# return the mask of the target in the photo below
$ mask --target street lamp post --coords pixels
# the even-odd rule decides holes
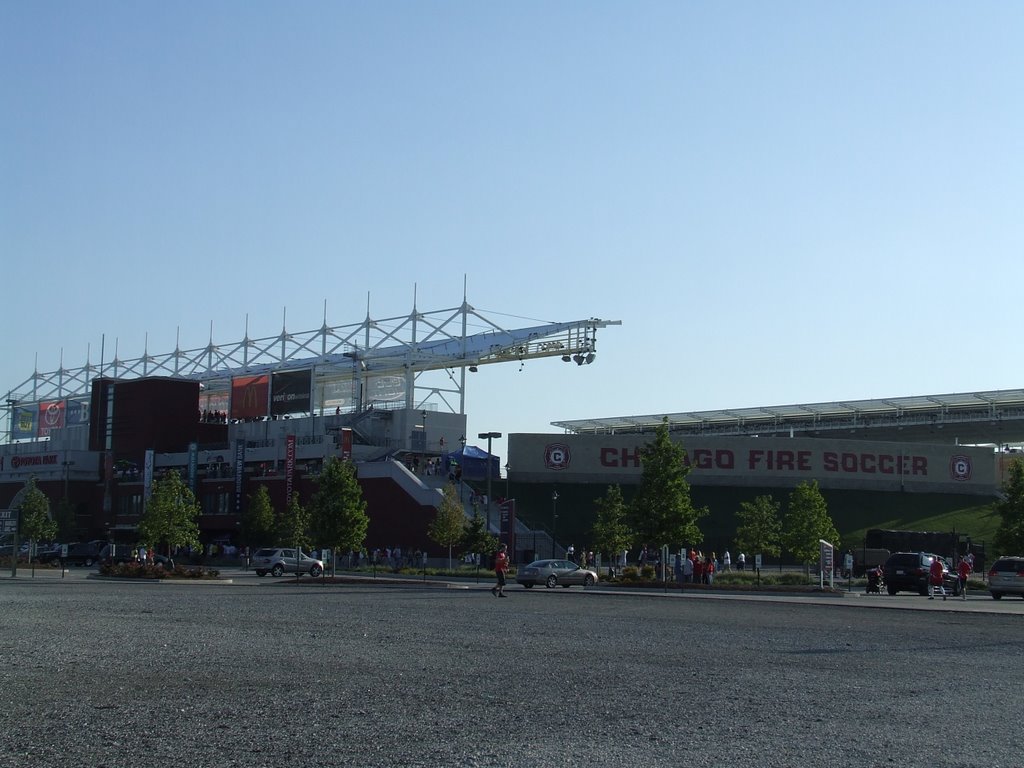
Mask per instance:
[[[70,467],[75,465],[75,461],[69,461],[65,459],[62,463],[64,471],[64,499],[68,501],[69,495],[69,481]]]
[[[461,446],[461,450],[459,458],[458,472],[459,484],[459,492],[460,504],[464,503],[463,488],[463,479],[465,456],[466,438],[464,434],[459,437],[459,439]]]
[[[478,439],[487,439],[488,443],[487,458],[487,507],[486,512],[487,532],[490,533],[491,515],[490,516],[492,497],[492,490],[491,486],[492,480],[492,464],[491,459],[492,439],[500,439],[503,433],[497,432],[478,433]]]
[[[14,438],[13,435],[13,426],[15,415],[16,406],[18,405],[18,401],[11,398],[9,393],[6,403],[8,407],[9,415],[9,422],[8,443],[13,443]]]
[[[551,556],[553,560],[555,557],[555,537],[557,521],[557,501],[559,497],[557,490],[552,492],[552,528],[551,537],[552,541],[551,548]]]
[[[426,424],[427,412],[422,409],[421,414],[423,433],[423,450],[421,454],[421,470],[425,475],[426,471],[426,461],[427,439],[427,433]]]

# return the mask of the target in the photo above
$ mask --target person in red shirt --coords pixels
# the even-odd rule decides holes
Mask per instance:
[[[972,571],[972,565],[968,559],[965,557],[959,561],[957,572],[958,572],[960,593],[963,600],[966,600],[966,589],[967,581]]]
[[[946,600],[946,593],[943,582],[943,577],[944,571],[942,562],[938,556],[933,556],[931,564],[929,568],[929,587],[928,589],[929,595],[928,599],[934,599],[934,592],[936,588],[940,589],[944,600]]]
[[[503,591],[506,584],[506,573],[509,563],[506,544],[502,544],[495,556],[495,560],[494,569],[496,574],[497,582],[491,591],[496,597],[507,597]]]

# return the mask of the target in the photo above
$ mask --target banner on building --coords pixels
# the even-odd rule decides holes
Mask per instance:
[[[62,399],[55,401],[48,401],[39,403],[39,437],[48,437],[52,430],[64,429],[65,403]]]
[[[280,415],[311,412],[311,399],[312,369],[307,369],[298,371],[276,372],[271,376],[271,415]]]
[[[148,449],[145,453],[144,463],[143,484],[143,499],[144,509],[147,507],[152,493],[155,453],[153,449]]]
[[[342,460],[351,460],[353,448],[353,432],[351,428],[345,427],[340,430],[339,436],[340,454]]]
[[[15,407],[13,414],[12,435],[12,439],[16,440],[25,439],[32,439],[38,437],[38,410],[35,408]]]
[[[230,418],[242,420],[261,418],[268,415],[269,382],[269,375],[265,375],[237,377],[233,378],[231,384],[231,397]]]
[[[508,545],[509,552],[514,554],[516,550],[515,546],[516,542],[515,530],[516,526],[516,508],[515,499],[506,499],[499,505],[499,540]]]
[[[198,493],[197,489],[198,483],[198,445],[195,441],[188,444],[188,487],[198,499]]]
[[[241,438],[235,439],[234,454],[235,505],[235,513],[241,516],[243,501],[244,476],[245,456],[245,440]]]
[[[65,422],[67,426],[80,426],[89,424],[90,408],[90,404],[89,400],[82,400],[68,399],[66,406]]]
[[[106,451],[103,457],[103,485],[104,489],[103,502],[103,511],[108,517],[112,509],[112,504],[114,480],[114,456],[112,452]]]
[[[391,402],[403,399],[406,391],[405,380],[402,376],[387,375],[383,376],[368,377],[366,381],[364,399],[366,403],[383,402]]]
[[[296,437],[293,433],[286,436],[285,457],[285,481],[286,497],[285,501],[286,505],[290,504],[292,499],[294,476],[296,452]]]

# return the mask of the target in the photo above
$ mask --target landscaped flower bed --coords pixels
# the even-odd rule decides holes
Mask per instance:
[[[161,565],[147,564],[135,562],[128,562],[124,563],[105,563],[100,566],[100,575],[110,577],[145,579],[210,579],[219,578],[220,574],[218,570],[197,566],[189,566],[177,565],[173,568],[166,568]]]

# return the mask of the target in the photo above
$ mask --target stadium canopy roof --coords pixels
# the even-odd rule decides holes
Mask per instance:
[[[749,435],[834,436],[871,429],[871,435],[860,434],[859,439],[927,440],[996,443],[1024,441],[1024,389],[1002,390],[857,400],[597,418],[551,422],[571,434],[652,432],[666,418],[671,431],[707,435]]]

